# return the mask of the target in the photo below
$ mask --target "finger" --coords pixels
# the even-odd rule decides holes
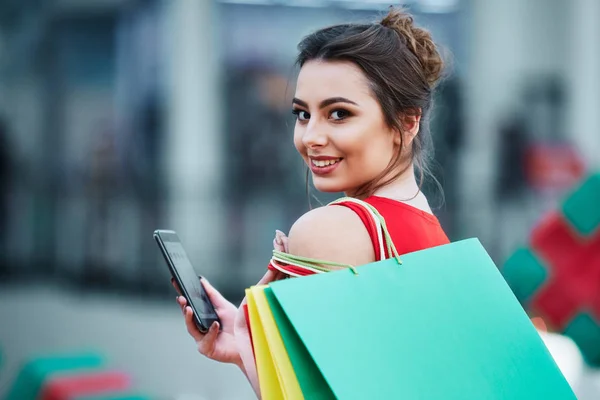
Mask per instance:
[[[276,230],[275,236],[275,240],[278,244],[282,245],[283,244],[283,240],[286,236],[284,233],[278,230]]]
[[[282,239],[284,250],[285,253],[289,253],[288,237],[287,239],[287,237],[282,238]]]
[[[282,232],[278,230],[276,230],[276,242],[284,249],[280,251],[282,251],[287,253],[288,251],[288,237]]]
[[[184,314],[186,326],[188,333],[193,337],[196,342],[202,341],[205,335],[200,332],[197,327],[194,320],[193,312],[190,306],[184,307]]]
[[[273,241],[273,246],[274,250],[281,252],[285,252],[285,247],[283,243],[279,243],[278,244],[277,239],[276,237]]]
[[[204,336],[202,340],[198,344],[198,349],[200,353],[205,355],[210,356],[213,352],[218,335],[219,331],[219,323],[215,321],[210,327],[208,331]]]
[[[186,305],[187,307],[187,302],[184,296],[178,296],[177,299],[177,301],[183,313],[185,310]]]
[[[275,236],[273,240],[273,244],[274,250],[282,252],[285,250],[284,245],[284,244],[281,237],[282,234],[283,233],[277,230],[276,231]]]
[[[200,279],[203,286],[210,300],[216,309],[221,309],[225,308],[231,304],[228,300],[223,297],[220,292],[211,285],[206,278],[202,277]]]
[[[181,292],[177,283],[174,278],[171,278],[171,283],[179,295],[181,296]]]

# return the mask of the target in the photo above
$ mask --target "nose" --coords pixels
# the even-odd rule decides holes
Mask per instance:
[[[323,147],[327,144],[328,140],[327,134],[323,126],[319,125],[317,121],[311,120],[307,126],[303,134],[302,139],[303,144],[307,148],[314,148]]]

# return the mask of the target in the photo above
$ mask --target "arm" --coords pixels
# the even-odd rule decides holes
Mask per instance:
[[[358,266],[370,263],[375,261],[375,254],[370,237],[360,218],[350,209],[340,206],[329,206],[312,210],[301,217],[292,227],[289,234],[288,245],[290,254],[311,258],[325,260]]]
[[[274,242],[275,249],[285,251],[296,255],[355,265],[362,265],[375,261],[375,256],[370,238],[359,217],[352,211],[344,207],[332,206],[312,210],[301,217],[293,226],[287,239],[279,232]],[[206,334],[201,334],[195,327],[192,310],[188,307],[183,297],[177,298],[183,310],[188,331],[196,341],[200,353],[217,361],[236,364],[245,375],[256,394],[260,399],[260,390],[253,352],[244,311],[245,299],[238,309],[225,299],[204,278],[202,282],[223,324],[223,332],[213,329]],[[256,284],[265,284],[283,277],[281,273],[270,271]]]
[[[345,207],[333,206],[314,209],[304,215],[294,223],[287,239],[279,231],[273,246],[278,250],[301,256],[326,260],[355,265],[363,265],[375,261],[375,255],[370,237],[360,218],[351,210]],[[256,369],[245,318],[242,311],[238,313],[238,320],[236,324],[236,336],[239,340],[238,344],[240,357],[242,362],[240,367],[245,374],[258,397],[260,397],[260,389]],[[266,283],[280,278],[282,275],[275,277],[274,272],[269,271],[258,284]],[[239,310],[244,310],[245,298]],[[277,242],[278,237],[282,242]]]

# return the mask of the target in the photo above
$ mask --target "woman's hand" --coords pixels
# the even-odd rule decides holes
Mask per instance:
[[[278,230],[276,230],[276,235],[273,242],[274,250],[280,251],[281,252],[288,253],[288,239],[286,235],[282,232]]]
[[[199,331],[195,324],[192,310],[183,296],[178,296],[177,301],[183,312],[188,333],[194,338],[199,352],[205,356],[216,361],[235,364],[243,371],[259,398],[260,392],[254,356],[245,315],[246,298],[244,298],[239,308],[237,308],[223,297],[206,279],[201,278],[201,282],[214,306],[223,328],[219,333],[219,327],[216,321],[205,335]],[[288,252],[288,237],[282,232],[277,230],[273,243],[274,249],[278,251]],[[285,278],[285,274],[278,271],[268,270],[264,276],[256,285],[262,285]],[[172,283],[176,290],[181,294],[176,282],[172,279]]]
[[[219,322],[214,322],[207,333],[201,333],[198,329],[195,323],[192,309],[187,304],[186,299],[182,296],[178,296],[177,300],[183,312],[186,326],[188,332],[196,342],[198,350],[201,354],[216,361],[235,364],[242,367],[241,358],[240,358],[234,335],[234,331],[237,309],[232,303],[228,301],[205,279],[201,277],[201,282],[223,326],[222,330],[219,332]],[[172,280],[173,284],[178,291],[177,284]]]

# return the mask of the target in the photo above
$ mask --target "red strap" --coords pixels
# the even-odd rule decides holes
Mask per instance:
[[[377,226],[374,221],[372,215],[362,206],[356,203],[347,201],[349,202],[342,202],[333,204],[347,207],[354,211],[360,218],[367,230],[372,242],[375,254],[375,258],[377,261],[380,260],[380,246],[378,237]],[[385,258],[388,258],[389,256],[387,249],[384,249],[385,253]]]
[[[282,267],[284,270],[296,275],[302,276],[306,276],[311,275],[316,273],[314,272],[303,268],[299,268],[295,266],[281,263],[277,264]],[[273,263],[269,263],[268,265],[268,269],[273,271],[280,272],[282,272],[271,264]]]

